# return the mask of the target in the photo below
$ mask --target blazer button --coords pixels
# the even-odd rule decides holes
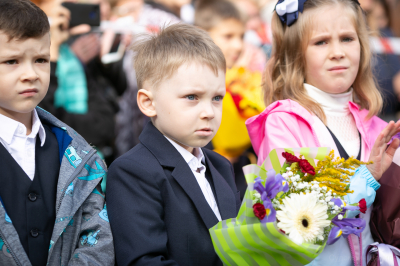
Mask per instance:
[[[37,195],[34,193],[29,193],[28,197],[30,201],[34,202],[35,201],[37,200]]]
[[[39,232],[38,229],[32,229],[30,232],[31,236],[35,238],[39,236]]]

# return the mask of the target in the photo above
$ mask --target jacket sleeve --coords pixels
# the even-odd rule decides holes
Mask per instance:
[[[68,264],[70,266],[99,265],[110,266],[115,265],[115,259],[113,239],[107,213],[107,209],[104,198],[105,197],[101,189],[100,181],[96,188],[85,201],[82,206],[82,213],[81,217],[82,221],[77,246],[71,259]]]
[[[379,189],[380,185],[371,174],[366,166],[362,165],[356,169],[354,174],[351,178],[350,186],[350,190],[353,190],[354,192],[345,196],[345,200],[350,204],[358,203],[363,197],[366,201],[368,209],[371,206],[375,199],[376,194],[376,190]],[[346,215],[350,218],[354,218],[360,211],[349,211]]]
[[[166,226],[163,219],[164,209],[161,191],[155,175],[149,173],[146,168],[139,163],[124,159],[117,159],[110,167],[107,180],[107,200],[111,227],[114,238],[116,257],[118,266],[137,265],[167,266],[178,265],[175,261],[169,259],[167,245],[168,240]]]

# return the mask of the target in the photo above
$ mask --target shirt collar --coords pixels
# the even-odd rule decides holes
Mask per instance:
[[[11,144],[12,140],[15,135],[22,135],[17,132],[17,129],[20,128],[24,129],[24,134],[26,134],[26,128],[23,124],[12,119],[6,116],[0,114],[0,138],[4,141],[9,145]],[[25,137],[31,138],[35,138],[38,133],[41,141],[41,146],[43,146],[45,142],[46,134],[43,126],[41,122],[35,109],[34,108],[32,116],[32,130],[31,134]]]
[[[33,112],[32,131],[30,135],[27,137],[36,137],[37,133],[38,134],[41,141],[41,146],[43,146],[45,142],[46,136],[45,130],[41,122],[37,113],[36,109],[34,109]]]
[[[201,164],[205,162],[205,158],[201,148],[194,148],[194,154],[191,153],[178,144],[174,141],[165,136],[164,136],[177,150],[182,156],[191,169],[193,171],[197,171],[198,168],[203,169],[201,168],[205,169],[205,165]]]
[[[346,115],[350,113],[349,109],[349,105],[348,103],[353,101],[353,87],[347,92],[342,93],[338,94],[333,94],[325,92],[309,84],[304,83],[304,87],[306,90],[309,96],[317,102],[321,104],[321,106],[326,114],[334,114],[335,116]]]

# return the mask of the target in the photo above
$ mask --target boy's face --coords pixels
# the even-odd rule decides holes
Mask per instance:
[[[245,31],[244,25],[239,21],[235,19],[227,19],[219,22],[216,26],[212,28],[208,31],[211,37],[215,43],[222,51],[225,57],[227,68],[231,68],[235,63],[238,59],[242,51],[244,42],[243,39]]]
[[[194,147],[203,147],[210,142],[215,135],[221,123],[222,111],[222,100],[226,92],[225,83],[225,73],[220,69],[217,76],[208,66],[201,64],[193,63],[180,66],[176,73],[170,79],[163,81],[156,89],[151,89],[153,94],[153,103],[156,113],[153,122],[156,128],[167,137],[175,141],[190,152],[192,152]]]
[[[16,119],[22,114],[30,115],[33,110],[44,97],[48,89],[50,77],[50,35],[46,33],[43,37],[20,40],[13,39],[9,41],[8,35],[0,31],[0,114]]]

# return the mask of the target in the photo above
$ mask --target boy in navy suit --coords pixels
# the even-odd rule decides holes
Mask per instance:
[[[139,109],[151,119],[144,129],[140,137],[140,144],[119,158],[110,166],[107,183],[107,204],[110,222],[114,240],[117,264],[121,266],[128,265],[223,265],[214,250],[208,230],[220,221],[236,216],[240,206],[240,195],[235,186],[232,166],[225,158],[207,149],[202,149],[215,135],[221,123],[222,111],[222,100],[225,94],[225,73],[226,65],[223,53],[213,42],[206,32],[193,26],[182,24],[175,24],[164,29],[156,36],[139,41],[134,47],[135,55],[135,66],[139,90],[137,97]]]

